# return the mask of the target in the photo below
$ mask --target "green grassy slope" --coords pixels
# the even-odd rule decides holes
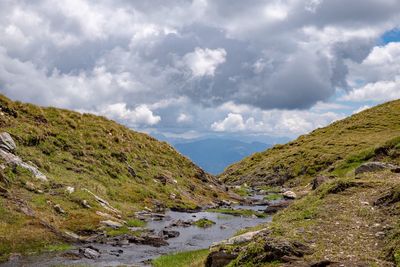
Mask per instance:
[[[400,174],[386,170],[355,175],[351,167],[344,172],[341,165],[336,170],[341,169],[341,174],[323,184],[314,191],[310,191],[307,195],[297,200],[286,209],[279,212],[273,217],[272,223],[265,225],[266,234],[257,237],[251,242],[234,247],[224,247],[229,251],[239,251],[238,256],[229,266],[388,266],[400,266]],[[376,152],[385,150],[388,154],[374,153],[373,159],[400,165],[400,136],[390,140],[376,150]],[[292,257],[282,258],[285,253],[280,254],[275,252],[271,249],[270,243],[285,244],[303,244],[309,252],[303,255],[291,255],[286,251]],[[333,265],[311,265],[328,261]],[[263,229],[259,225],[256,230]]]
[[[223,186],[213,177],[207,174],[164,142],[160,142],[145,134],[135,132],[110,120],[102,117],[53,108],[44,108],[29,104],[11,101],[4,96],[0,96],[0,132],[9,132],[17,144],[16,154],[26,162],[36,165],[48,178],[49,182],[40,182],[24,169],[6,165],[0,172],[0,258],[5,257],[8,253],[17,251],[36,250],[53,243],[57,238],[52,232],[67,230],[79,233],[97,228],[103,218],[95,212],[109,213],[85,188],[109,202],[112,206],[121,211],[122,219],[128,220],[138,210],[146,206],[152,208],[157,201],[168,207],[177,206],[187,208],[209,203],[217,198],[221,199],[227,197]],[[26,206],[36,214],[33,219],[21,212],[21,206]],[[59,204],[66,214],[57,213],[53,207]],[[73,193],[65,192],[68,186],[75,188]],[[92,208],[85,208],[82,204],[84,199]],[[130,174],[128,165],[133,169],[136,175]],[[28,188],[27,182],[31,183]]]
[[[400,100],[395,100],[367,110],[340,121],[334,123],[326,127],[315,130],[309,134],[301,136],[296,140],[284,145],[278,145],[263,152],[254,154],[235,164],[228,167],[219,179],[232,184],[241,184],[246,183],[255,185],[270,184],[282,184],[288,181],[293,185],[309,182],[309,178],[321,172],[332,172],[336,164],[342,164],[348,157],[347,167],[354,167],[361,161],[370,157],[375,147],[400,134]],[[357,157],[349,158],[352,155],[358,155]]]

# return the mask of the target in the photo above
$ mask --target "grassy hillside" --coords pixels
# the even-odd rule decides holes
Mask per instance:
[[[327,127],[315,130],[309,134],[301,136],[296,140],[284,145],[278,145],[263,152],[254,154],[235,164],[229,166],[220,177],[223,181],[233,184],[241,184],[246,183],[255,185],[270,184],[276,184],[280,185],[290,180],[290,185],[305,184],[317,173],[326,172],[335,175],[346,172],[346,168],[351,168],[372,156],[375,148],[392,138],[398,136],[400,132],[400,100],[395,100],[367,110],[340,121],[335,122]],[[332,172],[337,164],[343,164],[342,169],[336,169],[336,172]]]
[[[292,187],[299,197],[287,208],[274,215],[272,223],[257,227],[253,230],[265,229],[250,242],[234,246],[223,246],[216,249],[233,254],[238,257],[228,265],[231,266],[400,266],[400,176],[399,169],[360,173],[356,174],[355,169],[365,162],[378,161],[400,166],[400,101],[397,100],[375,107],[313,132],[285,145],[277,146],[262,153],[256,154],[228,168],[221,178],[230,183],[247,183],[255,185],[283,185]],[[325,182],[313,191],[310,180],[317,177]]]
[[[34,178],[32,174],[25,169],[0,163],[2,167],[0,171],[0,258],[5,257],[11,252],[33,250],[48,246],[59,239],[57,233],[67,230],[76,233],[89,232],[99,226],[99,222],[106,219],[98,211],[129,221],[133,216],[134,212],[146,206],[151,208],[158,203],[168,207],[177,206],[187,208],[209,203],[217,198],[227,197],[224,188],[211,176],[207,174],[164,142],[160,142],[145,134],[135,132],[110,120],[102,117],[53,108],[44,108],[29,104],[11,101],[4,96],[0,96],[0,132],[9,132],[17,145],[16,154],[25,162],[35,166],[48,177],[48,183]],[[109,202],[110,206],[118,210],[114,212],[100,203],[93,194]],[[62,213],[56,206],[61,207]]]

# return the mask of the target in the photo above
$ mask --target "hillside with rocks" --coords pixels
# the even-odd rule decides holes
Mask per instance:
[[[348,168],[353,167],[363,161],[368,160],[374,156],[374,148],[399,135],[400,131],[400,100],[396,100],[372,108],[331,124],[327,127],[317,129],[306,135],[301,136],[295,140],[283,145],[277,145],[272,148],[260,153],[256,153],[230,166],[220,175],[220,179],[228,184],[239,185],[245,183],[253,185],[286,185],[295,186],[301,184],[306,185],[316,174],[323,173],[333,175],[346,172]],[[341,169],[336,168],[342,163]]]
[[[50,246],[94,238],[100,233],[109,232],[115,229],[126,231],[126,227],[140,225],[137,214],[144,209],[144,213],[159,212],[167,208],[178,210],[191,210],[206,206],[215,206],[220,199],[229,199],[225,186],[184,157],[165,142],[160,142],[145,134],[136,132],[103,117],[53,108],[45,108],[12,101],[0,95],[0,259],[5,260],[12,253],[20,252],[24,253],[45,250]]]
[[[272,222],[248,229],[240,235],[214,245],[206,260],[206,266],[382,266],[400,266],[400,100],[380,105],[313,132],[285,145],[277,146],[262,153],[259,153],[231,166],[221,177],[226,182],[236,184],[248,183],[257,189],[275,197],[278,193],[291,200],[280,204],[271,203],[264,212],[275,213]]]

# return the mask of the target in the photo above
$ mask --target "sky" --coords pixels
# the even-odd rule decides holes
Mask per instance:
[[[400,0],[254,0],[250,1],[232,0],[101,0],[97,1],[75,0],[1,0],[0,5],[0,92],[13,99],[45,106],[54,106],[102,115],[140,131],[167,138],[198,138],[210,136],[233,137],[262,140],[266,138],[295,137],[380,103],[400,98]]]

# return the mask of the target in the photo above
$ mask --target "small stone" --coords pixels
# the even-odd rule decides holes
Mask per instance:
[[[34,192],[36,191],[36,189],[35,185],[31,182],[27,181],[29,182],[26,182],[25,187],[27,190]]]
[[[54,205],[54,210],[59,213],[61,214],[65,214],[66,213],[64,209],[63,211],[63,209],[59,204],[55,204],[57,205]]]
[[[88,201],[86,200],[82,200],[81,205],[85,208],[90,209],[91,207],[88,203]]]
[[[291,199],[296,199],[297,197],[296,193],[295,193],[292,191],[286,191],[282,194],[284,198]]]
[[[381,231],[376,233],[375,234],[376,237],[384,236],[385,234],[386,233]]]
[[[74,187],[68,186],[67,186],[65,190],[67,193],[71,194],[75,191]]]
[[[118,229],[122,227],[123,225],[121,223],[110,220],[105,220],[107,221],[101,221],[100,223],[106,226],[114,229]]]

